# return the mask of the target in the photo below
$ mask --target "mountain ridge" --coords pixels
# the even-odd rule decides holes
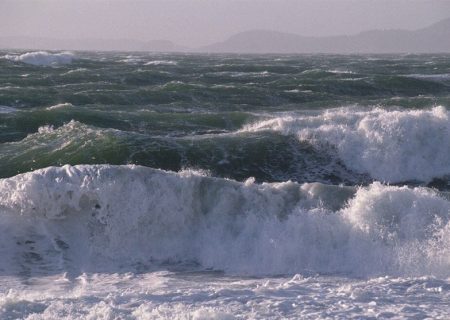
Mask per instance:
[[[390,29],[386,30],[367,30],[354,35],[343,35],[316,37],[304,36],[297,34],[271,30],[248,30],[233,35],[223,41],[196,48],[190,48],[178,45],[168,40],[157,40],[145,41],[125,39],[57,39],[28,37],[24,36],[18,37],[0,37],[0,48],[6,49],[51,50],[123,51],[174,52],[213,53],[275,53],[284,54],[307,53],[335,53],[340,54],[363,53],[450,53],[450,18],[446,18],[431,25],[417,30]]]
[[[450,52],[450,17],[424,28],[412,31],[399,29],[381,30],[372,30],[364,31],[354,35],[343,35],[319,37],[313,37],[267,30],[249,30],[233,35],[224,41],[215,43],[204,47],[198,51],[202,52],[257,53],[405,53],[409,52],[416,53]]]

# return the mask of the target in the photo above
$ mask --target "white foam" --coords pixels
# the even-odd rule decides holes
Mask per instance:
[[[18,110],[12,107],[6,106],[4,106],[0,105],[0,114],[5,113],[12,113],[17,111]]]
[[[329,72],[335,74],[356,74],[356,73],[350,70],[342,69],[336,69],[332,70],[326,70]]]
[[[38,134],[44,134],[53,133],[54,131],[54,127],[51,125],[46,125],[44,126],[40,126],[38,129]]]
[[[119,61],[122,62],[130,64],[136,64],[142,62],[143,58],[139,56],[128,55],[123,59]]]
[[[450,73],[447,73],[443,74],[411,74],[406,76],[411,78],[431,80],[438,81],[449,80],[450,78]]]
[[[71,108],[74,106],[70,103],[58,103],[60,104],[53,105],[49,107],[46,108],[46,110],[53,110],[60,109]]]
[[[159,66],[157,65],[170,66],[177,65],[178,63],[176,61],[168,60],[152,60],[154,61],[149,61],[144,64],[145,65],[154,65]]]
[[[259,277],[232,277],[211,273],[177,273],[156,271],[139,274],[123,273],[95,274],[83,273],[77,276],[59,275],[39,278],[6,280],[2,277],[2,290],[0,290],[0,318],[5,319],[171,319],[179,320],[196,319],[363,319],[370,318],[419,319],[448,319],[450,315],[448,304],[450,296],[450,281],[429,277],[405,278],[382,277],[370,279],[354,279],[342,277],[293,276]]]
[[[69,52],[54,53],[43,51],[39,51],[35,52],[30,52],[18,55],[6,55],[5,58],[12,61],[25,63],[37,66],[48,66],[55,65],[70,64],[74,58],[73,54]]]
[[[75,68],[77,69],[70,70],[62,74],[64,76],[76,73],[82,73],[88,71],[88,69],[86,68]]]
[[[369,111],[363,111],[352,108],[332,109],[313,116],[295,115],[285,116],[267,120],[244,127],[242,131],[251,131],[272,130],[284,133],[297,135],[300,140],[310,142],[319,148],[335,150],[338,156],[348,168],[357,172],[369,174],[372,178],[388,182],[399,182],[413,180],[427,181],[450,174],[450,127],[449,112],[442,106],[427,110],[402,110],[392,111],[376,108]]]
[[[347,274],[363,276],[384,275],[423,275],[450,276],[450,230],[449,219],[450,203],[435,192],[424,188],[388,187],[378,183],[354,191],[339,187],[321,187],[317,184],[301,185],[290,182],[259,185],[250,180],[244,183],[208,177],[190,172],[178,174],[134,166],[65,166],[61,168],[48,168],[0,180],[0,224],[2,243],[0,269],[16,272],[18,260],[32,270],[44,265],[47,269],[60,272],[73,269],[98,270],[158,262],[196,262],[203,268],[211,268],[237,274],[259,275],[264,274],[292,274],[310,271],[329,274]],[[31,239],[36,252],[42,259],[35,263],[25,260],[26,247],[15,244],[20,237],[22,244]]]

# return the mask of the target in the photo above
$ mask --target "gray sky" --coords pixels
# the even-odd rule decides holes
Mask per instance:
[[[166,39],[182,45],[193,47],[223,40],[234,33],[254,29],[267,29],[314,36],[345,34],[351,34],[370,29],[415,29],[423,27],[450,16],[450,0],[0,0],[0,36],[15,36],[20,35],[56,38],[93,38],[112,39],[125,38],[143,40]]]

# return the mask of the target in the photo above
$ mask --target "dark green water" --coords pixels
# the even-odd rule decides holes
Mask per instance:
[[[240,180],[255,177],[257,181],[317,181],[335,184],[364,184],[376,179],[391,182],[426,183],[446,188],[450,165],[449,127],[446,108],[450,105],[450,55],[358,56],[307,55],[299,56],[180,55],[132,53],[73,53],[72,61],[47,65],[33,65],[18,52],[2,52],[0,61],[0,178],[43,167],[66,164],[135,164],[177,171],[188,168],[206,170],[212,175]],[[376,160],[388,168],[405,165],[411,167],[402,174],[377,172]],[[425,175],[415,175],[427,161],[437,161]],[[373,126],[362,133],[361,125],[369,121]],[[262,122],[271,119],[281,123],[267,126]],[[337,136],[336,130],[340,131],[345,145],[341,145]],[[368,136],[366,140],[353,142],[360,134]],[[397,120],[384,126],[379,125],[396,116]],[[398,152],[396,156],[384,156],[380,161],[378,155]],[[427,148],[439,143],[439,151]],[[404,134],[409,141],[394,139]],[[378,144],[371,144],[375,136],[381,139]],[[347,159],[352,152],[358,155],[355,159]],[[442,106],[443,110],[431,112],[436,106]]]

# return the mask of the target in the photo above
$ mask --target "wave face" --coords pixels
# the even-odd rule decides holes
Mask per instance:
[[[171,116],[143,111],[126,113],[120,112],[120,116],[114,120],[106,118],[114,116],[114,111],[107,112],[90,110],[65,103],[48,107],[44,110],[23,111],[9,108],[5,124],[16,129],[37,130],[22,138],[22,134],[15,132],[0,134],[1,139],[10,139],[13,134],[22,140],[0,144],[0,176],[8,176],[42,167],[54,165],[83,163],[136,164],[176,171],[188,167],[211,171],[211,175],[243,181],[249,177],[255,177],[258,182],[268,181],[273,182],[291,180],[301,182],[343,183],[348,185],[361,184],[365,185],[375,181],[412,184],[433,185],[435,180],[443,181],[437,188],[448,189],[450,173],[450,124],[448,112],[444,107],[418,110],[397,110],[349,108],[330,109],[310,114],[290,112],[286,115],[270,117],[257,116],[244,113],[227,114],[225,121],[221,113],[202,115],[185,115]],[[173,136],[162,135],[165,125],[171,125]],[[150,128],[138,127],[141,121],[151,123]],[[49,120],[56,124],[51,126],[44,124]],[[114,121],[113,129],[107,126]],[[69,120],[76,117],[79,121]]]
[[[256,184],[250,180],[243,183],[209,177],[188,171],[176,174],[137,166],[65,166],[61,168],[52,167],[0,180],[0,195],[2,243],[0,267],[3,273],[69,272],[79,270],[112,270],[165,263],[177,264],[195,263],[205,268],[249,275],[315,272],[328,274],[373,275],[430,275],[449,276],[450,258],[450,227],[449,220],[450,202],[443,196],[430,189],[386,186],[378,183],[359,189],[311,184],[300,185],[292,182]]]
[[[329,184],[368,185],[377,181],[450,190],[448,128],[448,107],[450,103],[450,61],[446,55],[402,56],[261,56],[187,55],[136,53],[97,53],[77,52],[75,57],[65,52],[10,52],[2,52],[0,83],[0,179],[49,166],[88,164],[141,165],[165,170],[178,171],[188,168],[206,170],[213,176],[241,181],[253,176],[258,183],[293,180],[299,183],[318,182]],[[56,66],[48,68],[21,63],[27,59],[33,63]]]
[[[30,52],[18,55],[6,55],[5,58],[12,61],[38,66],[46,66],[66,64],[70,64],[74,58],[73,54],[68,52],[56,53],[52,53],[44,51],[39,51],[35,52]]]
[[[429,182],[434,178],[443,177],[450,174],[450,123],[448,111],[443,107],[436,107],[428,110],[402,110],[392,111],[376,108],[369,111],[360,111],[356,109],[339,109],[329,110],[318,115],[308,116],[288,116],[271,119],[246,126],[243,131],[256,131],[269,130],[278,131],[288,135],[296,135],[300,141],[308,141],[325,152],[334,152],[347,167],[356,172],[369,174],[373,179],[389,182],[405,182],[413,180]]]

